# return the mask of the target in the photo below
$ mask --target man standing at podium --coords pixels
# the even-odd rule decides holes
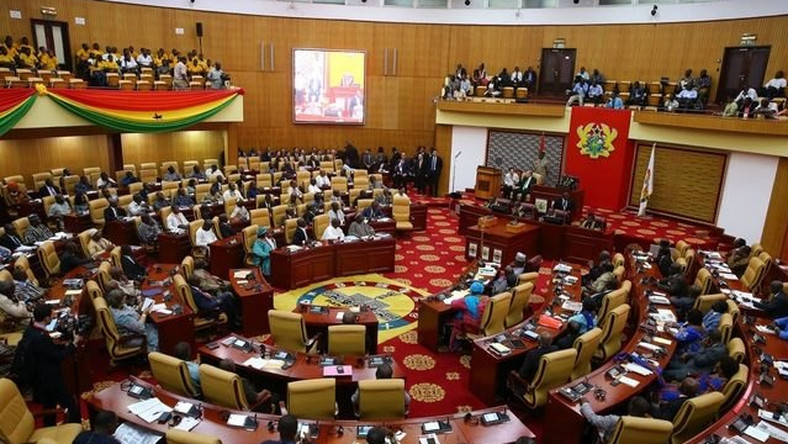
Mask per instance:
[[[442,160],[437,154],[435,148],[432,148],[428,159],[428,163],[427,184],[430,190],[430,194],[434,197],[437,197],[437,191],[439,180],[440,175],[442,168]]]

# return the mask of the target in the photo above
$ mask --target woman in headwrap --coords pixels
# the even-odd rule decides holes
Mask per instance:
[[[276,249],[276,240],[271,236],[267,227],[258,227],[258,237],[252,248],[252,260],[253,264],[260,266],[262,273],[266,276],[270,276],[271,271],[270,258],[271,252]]]
[[[481,282],[475,281],[470,285],[470,293],[461,299],[452,301],[451,306],[453,309],[458,310],[453,326],[450,341],[450,349],[455,350],[455,339],[464,337],[468,333],[477,334],[480,330],[481,319],[489,299],[488,297],[483,295],[484,286]]]

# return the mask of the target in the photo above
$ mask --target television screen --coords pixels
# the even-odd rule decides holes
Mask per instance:
[[[344,50],[293,49],[293,114],[295,123],[351,124],[364,125],[366,107],[364,90],[365,84],[365,51]]]

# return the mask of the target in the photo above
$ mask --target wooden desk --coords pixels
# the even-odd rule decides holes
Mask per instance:
[[[313,306],[301,305],[293,310],[292,312],[301,313],[306,326],[308,336],[312,337],[319,333],[322,335],[320,340],[319,349],[325,353],[327,352],[328,327],[335,325],[343,325],[341,315],[348,311],[350,307],[319,307],[323,310],[319,312],[313,311]],[[357,318],[356,324],[365,326],[366,332],[366,346],[368,354],[377,354],[379,322],[373,310],[356,312]]]
[[[92,219],[89,213],[85,213],[79,214],[75,213],[71,213],[64,216],[64,230],[71,233],[78,234],[86,230],[94,227]]]
[[[177,269],[177,264],[156,264],[149,268],[148,276],[142,284],[141,289],[146,296],[154,299],[156,303],[165,303],[168,309],[173,310],[179,305],[181,312],[178,314],[174,313],[167,315],[156,312],[151,312],[149,318],[157,326],[159,335],[159,352],[172,355],[176,344],[182,341],[188,342],[194,351],[195,347],[194,314],[187,304],[180,297],[175,289],[174,284],[164,285],[164,281],[170,279]],[[169,290],[169,297],[163,294]]]
[[[422,423],[434,420],[449,420],[453,432],[440,435],[441,444],[505,444],[512,443],[521,436],[534,437],[533,433],[505,406],[499,406],[471,412],[471,421],[465,422],[463,414],[398,420],[385,422],[353,421],[318,421],[319,433],[316,444],[351,444],[360,442],[355,430],[357,425],[378,425],[402,431],[407,435],[399,444],[418,444]],[[227,443],[256,443],[268,440],[278,440],[279,436],[275,429],[268,429],[267,424],[278,420],[278,416],[261,414],[256,415],[259,426],[252,431],[227,426],[225,421],[220,417],[229,409],[200,402],[203,410],[202,421],[194,428],[192,432],[216,437]],[[163,435],[168,429],[168,424],[148,423],[128,411],[128,407],[140,400],[127,395],[119,382],[89,396],[87,402],[92,415],[103,410],[115,412],[120,420]],[[179,396],[131,376],[130,381],[152,389],[155,396],[168,406],[174,406],[178,401],[199,402]],[[494,426],[483,426],[477,419],[482,415],[489,412],[500,412],[508,415],[509,421]],[[343,426],[345,431],[341,434],[336,432],[339,425]],[[316,423],[313,421],[301,419],[302,423]],[[230,413],[249,414],[248,412],[230,411]]]
[[[268,284],[259,268],[253,268],[251,269],[232,269],[228,271],[229,279],[233,288],[234,293],[238,296],[240,302],[242,331],[245,336],[257,336],[269,333],[270,328],[267,315],[268,311],[274,308],[273,299],[273,288]],[[236,279],[233,274],[237,272],[247,272],[252,274],[253,278],[242,284],[243,280]]]
[[[582,442],[587,428],[586,420],[580,413],[578,404],[572,404],[556,390],[552,390],[549,395],[544,418],[545,429],[544,434],[544,444],[561,444],[569,442]],[[581,379],[568,383],[567,387],[585,380],[595,386],[603,388],[607,393],[604,402],[593,396],[586,397],[595,413],[602,415],[619,409],[633,397],[641,393],[657,379],[657,375],[642,376],[629,372],[627,376],[640,381],[639,385],[633,388],[622,383],[614,387],[610,385],[610,379],[605,373],[616,363],[610,360]],[[642,354],[647,351],[636,346],[646,337],[646,332],[637,327],[649,317],[646,291],[652,286],[640,284],[644,277],[660,277],[658,267],[654,264],[650,270],[636,271],[634,258],[630,255],[625,263],[628,278],[633,283],[629,298],[630,309],[629,324],[633,330],[628,336],[627,344],[623,344],[621,352],[631,353],[636,351]],[[663,369],[675,353],[676,341],[664,333],[657,335],[672,340],[671,345],[664,347],[668,353],[658,358],[653,358]],[[660,306],[660,308],[672,308],[669,306]]]
[[[424,298],[419,301],[418,308],[418,318],[419,320],[417,328],[418,338],[418,343],[423,346],[436,353],[441,345],[441,331],[443,327],[451,318],[455,312],[453,308],[440,300],[428,300],[428,298]],[[473,274],[477,267],[476,261],[468,265],[460,275],[455,283],[441,292],[435,293],[448,295],[453,290],[465,282],[468,274]]]
[[[335,276],[339,277],[357,275],[371,273],[382,273],[394,271],[395,262],[394,258],[395,254],[395,238],[390,236],[385,238],[369,241],[363,241],[335,244],[336,258],[335,262],[336,268]]]
[[[472,364],[469,383],[471,392],[486,404],[493,404],[499,399],[505,400],[507,396],[506,380],[510,371],[519,369],[527,352],[538,346],[536,341],[520,337],[523,324],[518,324],[493,337],[480,338],[474,341],[471,359]],[[556,315],[572,316],[574,312],[564,311],[558,303],[551,304],[556,284],[551,281],[547,288],[537,292],[534,288],[534,294],[538,294],[548,299],[547,303],[542,305],[541,309],[533,313],[530,320],[536,321],[548,308]],[[495,338],[503,335],[510,339],[522,339],[527,347],[519,349],[513,348],[510,354],[505,356],[496,355],[489,350],[490,344],[497,342]],[[569,264],[574,267],[571,275],[577,278],[576,284],[563,286],[564,293],[570,296],[573,301],[579,302],[581,298],[581,266],[577,264]],[[537,326],[535,332],[539,334],[548,333],[554,336],[560,333],[565,327],[565,323],[561,330]]]
[[[184,257],[188,256],[191,252],[191,245],[190,240],[187,234],[176,234],[167,232],[163,232],[158,235],[159,251],[158,256],[159,262],[167,264],[180,264]]]
[[[547,199],[549,207],[556,200],[561,198],[563,193],[565,190],[559,188],[540,185],[536,185],[532,187],[531,194],[531,200],[535,202],[535,199]],[[570,200],[574,203],[574,208],[572,212],[572,221],[579,220],[581,217],[582,210],[584,203],[584,190],[580,189],[572,191],[568,191]]]
[[[506,230],[511,218],[498,217],[495,225],[481,229],[478,225],[469,226],[466,238],[466,259],[471,260],[478,258],[484,261],[493,261],[503,264],[511,263],[518,252],[523,252],[530,257],[539,253],[538,245],[539,241],[540,227],[535,225],[526,225],[522,231],[515,233]],[[488,253],[485,257],[485,248]],[[496,261],[495,257],[501,257]]]
[[[209,245],[210,253],[210,273],[223,279],[227,277],[230,269],[243,267],[243,260],[244,250],[240,234],[219,240]]]
[[[114,244],[119,246],[126,245],[139,245],[139,240],[137,234],[136,225],[133,220],[114,220],[106,223],[103,229],[103,237],[109,240]]]
[[[413,226],[413,231],[423,231],[427,229],[427,206],[422,203],[411,203],[410,208],[410,219]]]
[[[492,210],[484,206],[478,205],[460,204],[458,228],[458,234],[466,236],[469,234],[468,228],[477,224],[479,217],[493,214]]]

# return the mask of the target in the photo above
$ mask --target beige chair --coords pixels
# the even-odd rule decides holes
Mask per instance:
[[[534,288],[534,284],[530,282],[516,286],[512,291],[512,301],[507,315],[505,321],[506,328],[509,328],[522,322],[524,318],[524,311],[528,304],[529,300]]]
[[[745,357],[746,351],[744,343],[741,338],[736,337],[731,339],[726,346],[729,356],[737,361],[737,362],[742,363]]]
[[[697,434],[712,422],[716,417],[725,398],[723,394],[719,392],[711,392],[691,399],[684,402],[673,420],[674,431],[671,440],[671,444],[681,444]]]
[[[146,349],[146,344],[144,335],[133,334],[121,335],[115,323],[114,318],[111,313],[104,298],[98,297],[92,301],[100,329],[104,337],[111,361],[111,364],[115,365],[120,361],[134,357],[143,354]],[[139,341],[142,345],[134,345]]]
[[[290,218],[285,220],[284,226],[286,243],[290,245],[293,241],[294,235],[296,231],[298,219],[296,218]]]
[[[92,221],[97,228],[101,228],[105,225],[104,210],[109,207],[109,202],[104,198],[98,198],[100,199],[91,200],[88,204],[90,216]]]
[[[547,403],[549,390],[557,388],[566,383],[569,379],[575,364],[577,353],[575,349],[567,349],[546,354],[541,357],[537,371],[531,381],[524,380],[516,371],[512,371],[507,381],[509,387],[527,407],[534,409],[543,406]]]
[[[217,437],[174,429],[169,429],[165,435],[166,444],[222,444],[222,441]]]
[[[380,420],[401,419],[406,415],[405,396],[405,383],[404,379],[383,379],[381,380],[362,380],[358,382],[359,388],[359,398],[358,415],[361,420]]]
[[[242,382],[238,375],[207,364],[201,364],[199,368],[201,387],[205,400],[212,404],[227,408],[246,411],[250,410],[250,404],[245,395]]]
[[[85,287],[88,295],[92,301],[99,297],[104,297],[104,293],[97,282],[93,280],[86,281]]]
[[[82,252],[83,256],[88,258],[91,257],[88,246],[90,241],[91,236],[93,232],[93,229],[89,229],[83,231],[77,235]]]
[[[46,179],[52,179],[52,174],[49,172],[42,172],[40,173],[36,173],[32,175],[33,180],[34,184],[34,189],[37,190],[44,186]]]
[[[307,418],[317,420],[333,420],[337,411],[335,402],[336,396],[336,380],[333,378],[324,378],[320,379],[316,379],[297,381],[288,383],[287,390],[287,405],[288,413],[300,418]]]
[[[733,324],[737,323],[739,319],[741,311],[738,305],[734,300],[728,299],[726,302],[728,306],[728,310],[727,313],[731,315]]]
[[[25,272],[29,281],[35,285],[39,285],[39,282],[32,269],[29,261],[26,255],[20,255],[14,263],[14,269],[21,270]]]
[[[526,272],[528,273],[523,273],[518,276],[517,280],[517,284],[520,285],[530,283],[535,286],[537,282],[539,276],[538,272]]]
[[[178,274],[173,276],[173,282],[176,291],[183,301],[195,314],[193,320],[194,329],[198,331],[216,327],[222,327],[226,326],[228,319],[227,315],[223,312],[217,314],[213,313],[206,316],[200,314],[200,310],[195,301],[190,287],[182,275]]]
[[[490,297],[486,308],[489,310],[489,317],[486,323],[483,324],[482,331],[485,336],[495,335],[502,332],[505,328],[505,321],[512,302],[512,295],[509,291]]]
[[[272,220],[274,228],[279,228],[284,226],[287,215],[287,211],[288,207],[287,205],[277,205],[272,208]]]
[[[366,327],[362,325],[333,325],[328,327],[328,354],[345,356],[347,355],[362,356],[366,354]]]
[[[722,342],[725,346],[730,340],[732,335],[733,325],[733,319],[732,315],[728,313],[724,313],[721,317],[719,322],[718,329],[720,333]]]
[[[36,419],[28,408],[25,400],[14,382],[6,378],[0,378],[0,428],[0,437],[6,442],[12,444],[29,443],[52,444],[71,444],[76,437],[82,430],[82,425],[74,423],[69,423],[57,426],[45,427],[36,429]]]
[[[621,416],[611,437],[610,444],[665,444],[669,440],[673,430],[673,424],[668,421],[658,419],[627,416]]]
[[[148,359],[153,376],[161,387],[169,391],[185,397],[196,398],[200,396],[199,392],[193,384],[186,362],[171,356],[157,352],[149,352]]]
[[[612,258],[612,265],[615,267],[619,267],[619,266],[623,267],[624,265],[625,260],[623,254],[619,253],[615,253]]]
[[[410,201],[407,197],[401,196],[393,196],[392,215],[396,223],[396,231],[413,231],[413,225],[410,219]]]
[[[708,312],[714,304],[719,301],[726,301],[729,299],[728,296],[722,293],[718,293],[714,294],[707,294],[696,298],[693,308],[698,310],[704,313],[704,314]]]
[[[277,347],[293,352],[306,353],[314,344],[316,340],[308,338],[304,321],[301,314],[288,311],[276,310],[268,310],[269,325],[273,342]]]
[[[713,282],[712,276],[708,269],[704,268],[700,268],[697,273],[695,278],[694,285],[698,286],[701,290],[701,295],[709,294],[712,288]]]
[[[601,340],[603,331],[598,327],[592,329],[575,339],[573,346],[577,353],[575,364],[570,377],[571,380],[575,380],[586,375],[591,372],[592,368],[591,363],[592,359],[598,348]]]
[[[185,256],[181,263],[181,268],[180,273],[187,282],[192,275],[195,269],[195,262],[193,256]]]
[[[739,363],[739,369],[735,375],[729,379],[723,388],[722,393],[724,396],[724,400],[720,408],[720,412],[724,412],[732,408],[744,390],[747,383],[749,369],[746,365]]]
[[[330,217],[326,214],[322,214],[314,217],[312,224],[314,232],[316,239],[322,239],[323,233],[328,227],[330,223]]]
[[[675,251],[678,258],[682,258],[685,257],[686,250],[689,248],[689,244],[683,240],[679,240],[676,244],[675,247]]]
[[[622,285],[621,287],[608,293],[608,294],[603,297],[599,308],[597,317],[599,321],[598,324],[602,329],[607,321],[608,314],[614,309],[628,302],[628,295],[627,286]]]
[[[605,361],[619,352],[621,348],[622,334],[625,327],[630,308],[629,304],[623,304],[610,311],[606,320],[598,349],[594,356],[594,358],[600,361]]]
[[[268,227],[270,227],[270,217],[268,209],[262,208],[264,209],[254,209],[249,211],[250,215],[250,223],[253,225]]]
[[[759,257],[752,257],[749,262],[748,266],[741,278],[741,284],[752,292],[756,292],[760,285],[764,277],[764,273],[766,265]]]
[[[98,268],[97,277],[98,284],[105,293],[108,292],[107,290],[109,282],[112,280],[110,272],[112,266],[109,261],[102,261]]]
[[[53,242],[51,241],[47,241],[41,244],[37,250],[37,254],[42,267],[43,268],[48,279],[50,279],[60,274],[60,260]]]
[[[248,266],[257,266],[252,263],[253,256],[252,255],[252,249],[257,239],[257,234],[259,226],[255,224],[245,228],[241,232],[241,237],[245,255],[244,263]]]

